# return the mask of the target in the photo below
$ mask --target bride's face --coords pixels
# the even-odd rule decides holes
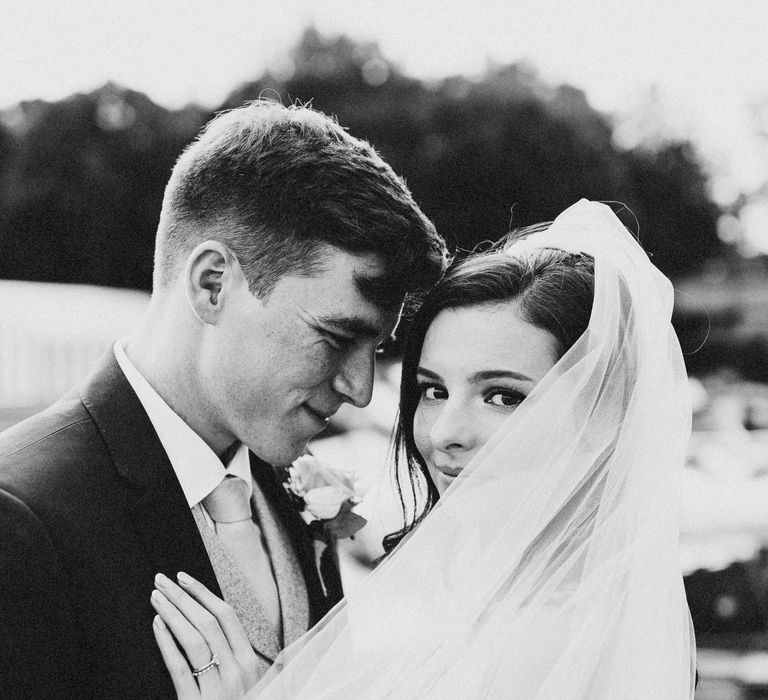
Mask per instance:
[[[518,318],[517,303],[513,301],[500,304],[445,310],[438,314],[428,329],[422,349],[417,376],[421,396],[414,418],[414,435],[417,448],[425,460],[432,478],[441,495],[482,446],[555,364],[555,339],[550,333]]]

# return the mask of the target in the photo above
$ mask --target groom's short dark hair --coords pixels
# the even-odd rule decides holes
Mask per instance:
[[[270,100],[259,100],[217,115],[179,158],[166,188],[155,253],[155,287],[160,289],[176,277],[187,255],[202,241],[213,238],[224,242],[236,256],[254,294],[265,297],[284,274],[311,274],[319,269],[327,244],[352,253],[375,254],[382,260],[386,274],[379,285],[367,292],[373,300],[384,304],[401,299],[404,293],[426,289],[438,279],[446,264],[446,248],[431,222],[417,206],[405,184],[367,142],[353,137],[330,117],[304,106],[285,106]]]

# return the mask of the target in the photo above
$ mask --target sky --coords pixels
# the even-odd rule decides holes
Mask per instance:
[[[649,128],[674,137],[690,138],[698,147],[711,174],[714,198],[727,206],[742,192],[753,199],[741,223],[748,224],[754,244],[768,251],[768,138],[756,136],[760,128],[768,134],[768,0],[638,0],[623,4],[605,0],[484,0],[472,3],[447,0],[193,0],[1,0],[0,5],[0,110],[27,99],[57,100],[78,91],[91,91],[109,80],[144,93],[163,106],[176,107],[192,102],[215,107],[236,86],[257,76],[296,44],[304,28],[311,24],[326,35],[346,34],[356,39],[377,41],[385,56],[414,78],[437,79],[451,74],[480,75],[490,62],[505,63],[524,61],[552,85],[566,82],[584,90],[592,106],[615,116],[618,140],[628,145]]]

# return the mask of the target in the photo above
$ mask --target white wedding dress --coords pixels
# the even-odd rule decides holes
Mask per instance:
[[[671,327],[672,288],[607,206],[582,200],[559,216],[549,230],[508,246],[509,255],[525,255],[531,248],[554,247],[595,257],[595,301],[589,328],[475,458],[416,531],[314,629],[286,650],[252,694],[264,699],[489,698],[619,700],[623,698],[692,699],[696,649],[678,559],[679,488],[690,427],[688,384],[679,345]]]

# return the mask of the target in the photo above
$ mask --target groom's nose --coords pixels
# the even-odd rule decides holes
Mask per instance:
[[[341,365],[332,382],[333,389],[341,396],[344,401],[358,407],[364,407],[369,404],[372,396],[374,378],[375,358],[373,353],[358,352],[350,354]]]

